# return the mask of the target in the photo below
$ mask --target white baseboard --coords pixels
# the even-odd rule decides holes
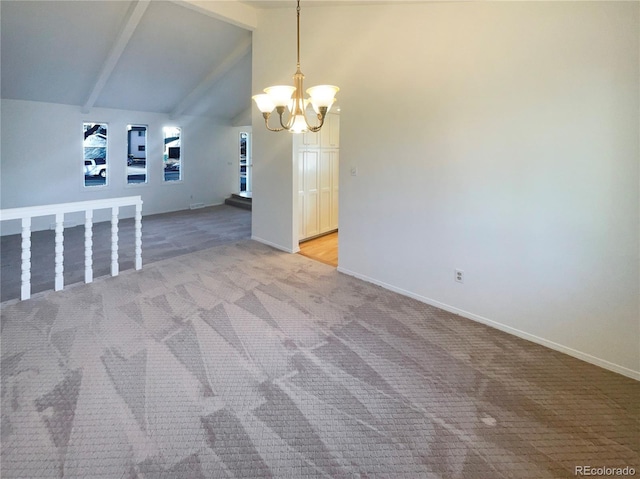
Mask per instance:
[[[194,209],[207,208],[215,206],[219,206],[224,204],[224,202],[220,202],[222,203],[196,203],[197,207],[193,208],[192,206],[194,205],[190,205],[189,209],[193,210]]]
[[[397,287],[338,266],[337,270],[342,273],[377,285],[389,290],[466,318],[486,325],[521,338],[541,345],[622,375],[640,381],[640,371],[636,371],[563,345],[495,321],[460,309]]]
[[[256,236],[252,235],[251,239],[253,240],[272,247],[279,250],[289,253],[294,254],[300,251],[298,244],[293,250],[261,238]]]

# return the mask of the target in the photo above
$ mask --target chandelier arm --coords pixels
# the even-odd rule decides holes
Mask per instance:
[[[305,121],[309,129],[309,131],[314,132],[314,133],[320,131],[324,123],[326,116],[327,112],[327,108],[325,107],[320,107],[319,109],[320,111],[317,115],[317,117],[320,122],[317,126],[312,126],[309,124],[305,114]]]
[[[268,123],[271,113],[263,113],[263,117],[265,121],[265,125],[266,127],[269,131],[278,132],[283,130],[283,128],[271,128]]]
[[[291,127],[290,123],[292,122],[292,116],[290,116],[289,121],[288,120],[286,125],[283,121],[283,116],[285,108],[286,107],[276,107],[276,110],[279,115],[279,119],[281,127],[282,127],[279,131],[285,130],[289,130]]]
[[[309,131],[314,133],[320,130],[322,126],[324,121],[320,117],[320,115],[318,115],[318,119],[320,120],[320,124],[319,124],[315,126],[310,125],[306,117],[305,115],[305,122],[307,126]]]

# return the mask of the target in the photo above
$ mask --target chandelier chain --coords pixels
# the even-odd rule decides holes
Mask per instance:
[[[263,115],[266,128],[271,131],[280,131],[287,130],[293,133],[316,132],[323,126],[326,115],[335,99],[335,95],[340,88],[332,85],[318,85],[307,89],[310,99],[305,99],[303,86],[304,76],[300,68],[300,19],[301,13],[300,0],[297,0],[297,68],[293,77],[294,81],[294,87],[279,85],[266,88],[264,94],[260,94],[253,97]],[[314,126],[310,125],[305,111],[309,102],[312,106],[316,113],[318,124]],[[269,126],[269,120],[274,108],[279,118],[280,127],[273,128]],[[288,118],[285,122],[284,115],[288,108]]]
[[[297,3],[297,10],[296,8],[297,14],[297,65],[298,71],[300,68],[300,0],[298,0]]]

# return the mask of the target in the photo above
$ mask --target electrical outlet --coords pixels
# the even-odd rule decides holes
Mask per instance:
[[[454,278],[456,282],[460,283],[464,283],[464,272],[463,270],[455,269],[454,272]]]

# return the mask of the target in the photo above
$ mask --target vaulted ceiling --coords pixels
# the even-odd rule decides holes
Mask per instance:
[[[173,117],[185,114],[219,118],[230,122],[249,111],[251,91],[251,26],[231,15],[220,14],[231,2],[184,1],[11,1],[3,0],[0,4],[1,30],[1,95],[3,99],[19,99],[76,105],[88,112],[95,107],[167,113]],[[235,4],[246,10],[253,10],[252,6]]]
[[[251,33],[257,26],[257,10],[265,8],[291,8],[293,16],[296,0],[0,0],[0,48],[1,98],[78,105],[85,113],[96,107],[165,113],[175,119],[183,114],[213,117],[239,125],[250,121],[251,101]],[[384,3],[400,3],[425,0],[304,0],[304,5],[366,5]]]

